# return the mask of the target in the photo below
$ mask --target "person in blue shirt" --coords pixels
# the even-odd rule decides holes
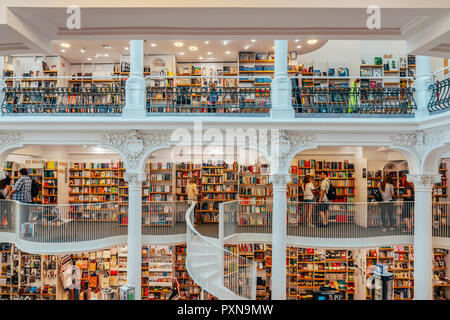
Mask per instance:
[[[19,172],[19,178],[15,184],[11,193],[13,197],[13,200],[16,200],[22,203],[32,203],[33,201],[31,193],[32,179],[28,176],[28,172],[26,168],[22,168]]]
[[[210,87],[210,91],[207,98],[208,104],[208,113],[211,112],[217,113],[217,103],[219,99],[218,93],[216,89],[216,86],[214,82],[211,82]]]

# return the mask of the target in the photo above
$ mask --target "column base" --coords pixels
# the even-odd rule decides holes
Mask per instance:
[[[144,110],[141,108],[129,108],[125,107],[122,112],[122,117],[125,118],[138,118],[143,119],[141,118],[146,118],[147,114],[146,110]]]

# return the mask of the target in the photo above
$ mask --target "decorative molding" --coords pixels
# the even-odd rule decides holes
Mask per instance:
[[[432,189],[435,183],[439,183],[441,180],[441,175],[437,174],[407,174],[407,178],[409,182],[413,183],[415,187],[421,187],[428,188]]]
[[[131,130],[123,133],[112,133],[102,134],[102,141],[105,146],[111,146],[116,148],[121,151],[123,156],[126,158],[126,170],[137,170],[139,162],[144,154],[151,149],[157,146],[163,146],[168,144],[170,140],[170,134],[145,134],[135,130]]]
[[[20,144],[23,137],[24,136],[20,133],[16,132],[0,132],[0,145],[15,145]]]
[[[134,184],[138,185],[138,186],[142,184],[146,179],[146,174],[142,173],[129,173],[125,172],[124,175],[124,180],[129,183],[130,186]]]
[[[310,134],[301,134],[297,133],[291,134],[284,130],[279,130],[279,135],[274,137],[272,132],[272,140],[270,145],[271,165],[273,166],[274,172],[283,172],[284,169],[288,171],[291,159],[297,154],[302,147],[310,146],[313,147],[317,136]]]
[[[291,177],[289,174],[275,173],[277,174],[273,174],[269,177],[271,177],[271,181],[273,185],[274,188],[281,187],[287,188],[286,184],[291,181]]]
[[[415,154],[421,165],[422,165],[425,157],[429,152],[437,147],[442,145],[447,133],[448,132],[435,130],[427,132],[420,130],[418,130],[413,133],[407,134],[402,134],[390,137],[394,147],[396,146],[404,148]]]

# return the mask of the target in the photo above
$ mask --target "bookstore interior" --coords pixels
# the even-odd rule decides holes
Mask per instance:
[[[157,87],[188,86],[209,86],[212,81],[219,87],[256,87],[262,90],[268,89],[272,80],[274,71],[274,41],[252,39],[247,41],[238,40],[184,41],[157,40],[144,42],[144,61],[143,72],[147,86]],[[403,41],[345,41],[308,39],[310,40],[290,40],[288,48],[288,76],[303,76],[298,85],[305,88],[312,87],[350,87],[354,78],[361,77],[360,87],[378,87],[401,88],[410,86],[416,74],[415,65],[415,56],[409,54]],[[107,41],[82,40],[52,41],[52,55],[10,55],[1,57],[4,77],[8,77],[5,85],[25,88],[46,87],[69,87],[77,88],[90,87],[105,88],[124,85],[124,81],[130,72],[129,42],[116,40]],[[432,70],[442,68],[444,58],[432,58]]]
[[[0,300],[30,299],[35,300],[59,299],[64,300],[108,300],[119,299],[119,287],[126,284],[127,246],[115,246],[98,251],[56,255],[39,255],[23,252],[10,243],[0,243]],[[200,216],[199,226],[216,226],[219,203],[238,199],[253,204],[262,204],[272,200],[272,187],[270,179],[270,165],[263,156],[257,154],[244,161],[236,155],[234,159],[223,160],[218,153],[198,161],[172,161],[172,150],[164,149],[151,153],[145,166],[146,178],[142,190],[143,205],[150,201],[187,201],[186,186],[191,177],[198,176],[199,199],[196,209]],[[34,199],[35,203],[50,204],[72,204],[114,202],[127,202],[128,191],[122,160],[114,151],[94,146],[28,146],[9,153],[2,166],[12,179],[12,184],[17,179],[19,168],[27,168],[30,176],[41,185],[39,195]],[[374,293],[367,287],[368,269],[378,263],[385,263],[394,274],[393,287],[393,300],[410,300],[414,298],[414,246],[392,246],[363,249],[339,249],[286,247],[287,300],[312,300],[318,288],[329,287],[339,291],[341,299],[350,300],[372,299]],[[408,163],[402,154],[382,147],[319,147],[297,154],[290,166],[291,180],[288,184],[287,195],[289,202],[303,201],[303,180],[306,175],[312,176],[316,186],[320,185],[319,171],[327,170],[337,195],[333,203],[374,202],[374,192],[383,176],[389,174],[394,180],[394,200],[399,202],[403,191],[403,178],[408,171]],[[182,300],[215,299],[195,283],[186,271],[186,243],[175,243],[171,245],[142,245],[142,300],[168,300],[174,279],[180,284]],[[246,243],[228,244],[228,250],[257,263],[257,300],[270,299],[271,260],[271,243]],[[449,268],[450,257],[447,249],[435,247],[433,256],[434,272],[434,299],[448,299],[450,295]],[[439,171],[442,178],[434,187],[433,202],[448,202],[447,179],[450,159],[442,159]],[[126,228],[128,220],[126,210],[120,212],[118,217],[108,217],[110,221]],[[345,223],[348,217],[336,215],[334,221]],[[146,216],[142,215],[142,224],[146,223]],[[104,217],[89,217],[89,219],[104,219]],[[169,221],[159,221],[163,226]],[[245,221],[250,224],[259,222]]]

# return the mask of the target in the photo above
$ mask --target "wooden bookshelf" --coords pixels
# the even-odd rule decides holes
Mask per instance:
[[[45,161],[44,164],[42,182],[42,204],[58,204],[58,162],[54,161]]]
[[[142,263],[141,280],[142,300],[166,300],[170,297],[174,276],[173,255],[172,246],[155,246],[151,245],[142,247]]]

